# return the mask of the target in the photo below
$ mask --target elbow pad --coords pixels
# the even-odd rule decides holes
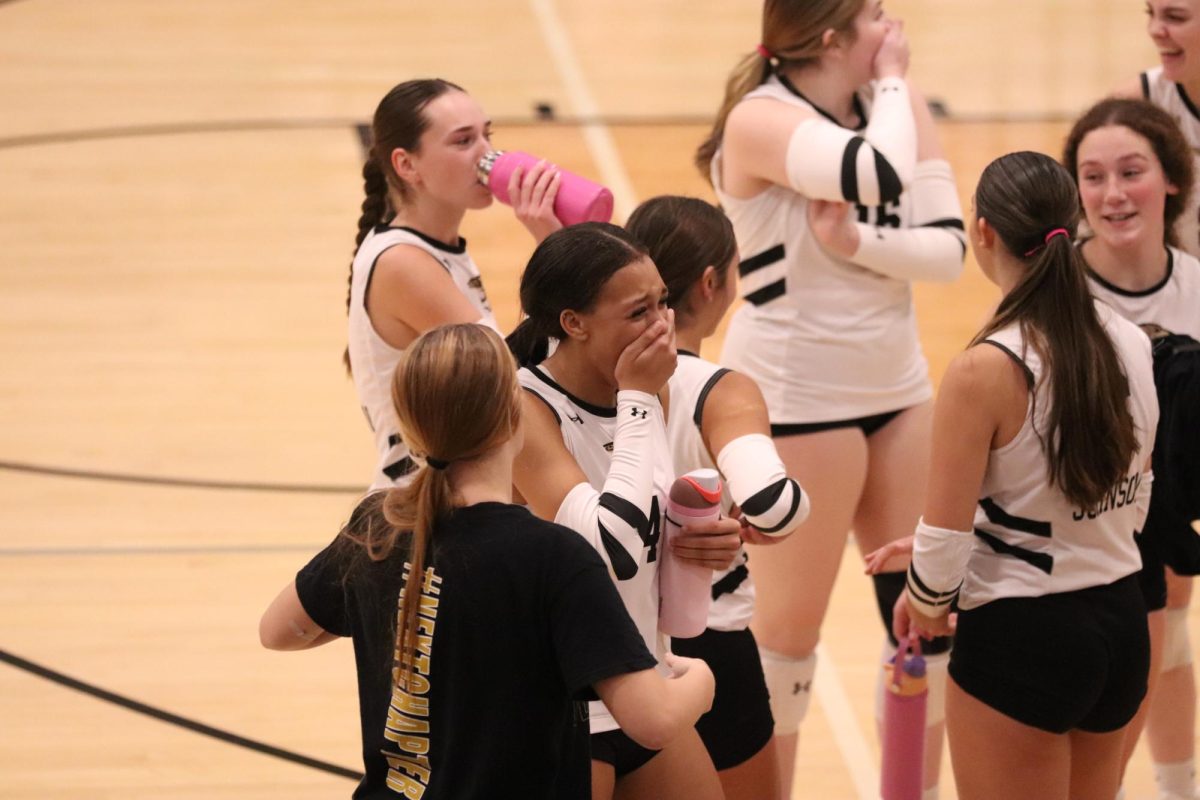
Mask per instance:
[[[725,476],[731,497],[739,506],[750,524],[763,533],[778,536],[787,535],[806,519],[810,511],[809,497],[793,479],[789,478],[771,439],[763,434],[749,434],[735,439],[727,444],[717,456],[718,469]]]
[[[617,419],[611,464],[602,489],[598,491],[588,483],[579,483],[567,494],[556,513],[554,521],[584,536],[606,563],[612,576],[620,582],[635,577],[641,563],[644,548],[649,542],[652,528],[650,516],[654,500],[653,467],[654,426],[665,427],[658,399],[643,392],[624,390],[618,393]]]
[[[949,612],[950,605],[960,590],[970,556],[974,546],[974,536],[972,531],[958,531],[930,526],[921,518],[916,529],[912,559],[907,575],[906,588],[909,605],[929,617],[941,616]]]
[[[912,178],[916,147],[916,131],[906,84],[902,79],[887,79],[878,85],[870,122],[861,135],[820,117],[806,120],[796,127],[789,141],[786,159],[786,170],[790,186],[798,192],[810,198],[848,201],[866,206],[874,206],[897,201]]]
[[[910,195],[912,206],[912,223],[910,228],[889,228],[856,223],[861,244],[850,261],[880,274],[904,280],[954,281],[961,272],[967,248],[965,232],[957,191],[949,163],[938,159],[921,162],[915,169]]]

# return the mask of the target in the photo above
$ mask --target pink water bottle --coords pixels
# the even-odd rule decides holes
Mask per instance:
[[[659,628],[662,633],[677,638],[691,638],[699,635],[705,630],[711,601],[712,569],[683,562],[674,555],[671,545],[684,525],[718,519],[720,515],[721,483],[719,473],[713,469],[698,469],[679,477],[671,487],[666,511],[665,544],[661,551],[659,570],[660,592]]]
[[[920,653],[919,639],[914,633],[902,643],[892,662],[884,664],[885,686],[882,729],[881,795],[883,800],[921,800],[923,789],[926,708],[928,693],[925,662]],[[910,647],[912,651],[911,657],[906,657]]]
[[[561,178],[559,188],[554,203],[554,215],[566,226],[587,222],[609,222],[613,211],[613,195],[606,187],[560,168]],[[520,151],[492,151],[483,157],[476,168],[480,182],[488,186],[495,197],[505,204],[511,205],[508,190],[509,179],[516,166],[521,166],[526,174],[540,160],[534,156]]]

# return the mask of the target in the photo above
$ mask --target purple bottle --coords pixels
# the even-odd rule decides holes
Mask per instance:
[[[920,653],[919,638],[914,634],[902,642],[892,662],[883,664],[886,681],[883,712],[882,741],[881,796],[884,800],[920,800],[923,788],[926,706],[928,694],[925,663]],[[906,658],[906,653],[911,647],[913,655]]]
[[[607,222],[611,220],[613,209],[613,195],[607,188],[573,173],[560,169],[561,177],[560,184],[554,204],[554,214],[564,226],[587,222]],[[480,182],[489,187],[495,197],[503,203],[512,205],[508,193],[508,185],[511,174],[518,165],[527,173],[540,160],[534,156],[520,151],[492,151],[482,158],[476,168]]]
[[[711,599],[712,569],[682,562],[673,553],[671,543],[686,524],[719,519],[722,486],[719,473],[712,469],[698,469],[677,478],[671,488],[666,510],[665,539],[659,566],[660,596],[659,631],[674,638],[690,638],[700,635],[706,628]]]

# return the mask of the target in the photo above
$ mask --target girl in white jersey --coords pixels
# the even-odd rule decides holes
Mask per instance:
[[[720,210],[697,198],[662,196],[643,202],[630,217],[625,228],[647,248],[668,288],[669,306],[675,311],[678,363],[668,384],[672,407],[666,430],[676,471],[719,467],[726,484],[725,508],[734,503],[744,517],[743,538],[761,544],[780,542],[809,515],[809,499],[796,482],[789,478],[771,440],[766,405],[754,381],[699,357],[701,342],[714,332],[736,295],[738,250],[731,223]],[[718,685],[712,708],[696,725],[719,773],[726,800],[769,798],[779,795],[779,777],[768,691],[754,637],[748,628],[754,605],[754,586],[744,551],[730,568],[714,572],[707,628],[698,638],[672,640],[673,652],[703,659],[712,667]]]
[[[525,318],[507,340],[522,366],[518,376],[525,390],[526,443],[514,466],[514,485],[537,515],[573,529],[590,541],[608,565],[627,609],[652,653],[665,653],[658,631],[658,566],[666,494],[676,474],[667,444],[660,393],[675,366],[673,316],[666,306],[666,288],[644,249],[619,227],[594,222],[558,230],[539,245],[523,273],[519,292]],[[608,800],[617,790],[623,798],[719,798],[722,789],[695,729],[659,750],[640,747],[625,734],[602,703],[591,704],[593,798]],[[738,523],[728,519],[696,527],[675,549],[675,554],[708,567],[727,568],[740,544]],[[548,356],[551,338],[559,343]]]
[[[1108,99],[1092,107],[1075,124],[1067,138],[1063,161],[1078,183],[1082,206],[1092,235],[1080,244],[1093,294],[1135,324],[1154,324],[1168,331],[1200,338],[1200,261],[1175,245],[1183,227],[1178,225],[1193,192],[1193,154],[1171,115],[1151,103],[1132,99]],[[1192,530],[1164,531],[1152,513],[1145,536],[1137,538],[1143,559],[1142,582],[1151,636],[1151,675],[1148,695],[1126,741],[1126,759],[1132,754],[1142,724],[1150,714],[1148,738],[1162,800],[1193,799],[1195,696],[1191,670],[1192,655],[1187,633],[1187,592],[1191,579],[1172,576],[1175,603],[1168,608],[1168,586],[1161,537],[1191,537]],[[1160,675],[1167,679],[1166,695],[1157,690]]]
[[[393,88],[378,105],[372,123],[372,145],[363,168],[365,194],[349,281],[347,360],[363,410],[374,435],[379,458],[371,487],[377,489],[393,485],[416,468],[399,433],[389,389],[392,373],[407,344],[423,331],[447,323],[474,322],[498,328],[478,271],[458,230],[467,210],[484,208],[493,201],[489,189],[479,182],[474,168],[490,148],[491,124],[481,107],[457,85],[438,79],[408,81]],[[540,165],[523,177],[515,170],[509,188],[517,215],[538,241],[560,226],[551,212],[559,181],[557,170]]]
[[[774,439],[788,471],[812,494],[814,509],[803,537],[794,537],[759,562],[754,627],[769,684],[804,689],[772,694],[785,796],[789,794],[796,735],[808,703],[819,634],[849,528],[865,553],[906,534],[918,516],[927,467],[931,389],[917,334],[911,291],[911,280],[953,280],[960,274],[965,245],[956,189],[925,102],[904,79],[910,57],[900,23],[885,17],[879,0],[769,0],[765,3],[761,45],[733,73],[712,134],[696,154],[738,236],[743,304],[732,320],[720,362],[752,378],[764,393]],[[932,666],[925,797],[935,797],[940,756],[940,698],[948,642],[937,643]],[[903,585],[903,559],[897,559],[875,583],[885,621]]]
[[[906,591],[895,611],[896,635],[947,633],[952,602],[959,610],[946,703],[948,734],[960,798],[1112,798],[1118,789],[1125,731],[1145,693],[1150,658],[1146,614],[1137,578],[1140,560],[1134,536],[1144,523],[1152,477],[1149,468],[1158,414],[1148,337],[1138,328],[1090,296],[1083,264],[1072,243],[1079,198],[1069,173],[1046,155],[1024,152],[997,158],[981,175],[969,230],[978,263],[1004,295],[992,319],[946,370],[935,410],[931,472],[925,510],[917,529]]]

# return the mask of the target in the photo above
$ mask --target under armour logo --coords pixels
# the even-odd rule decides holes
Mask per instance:
[[[648,414],[648,410],[637,408],[635,407],[631,409],[632,417],[645,419]]]
[[[609,442],[604,445],[604,449],[608,452],[613,452],[614,446],[614,442]]]
[[[582,425],[583,423],[582,417],[568,414],[568,418],[572,421],[578,424]]]
[[[792,694],[794,695],[798,695],[803,692],[810,692],[811,680],[803,683],[795,682]]]

